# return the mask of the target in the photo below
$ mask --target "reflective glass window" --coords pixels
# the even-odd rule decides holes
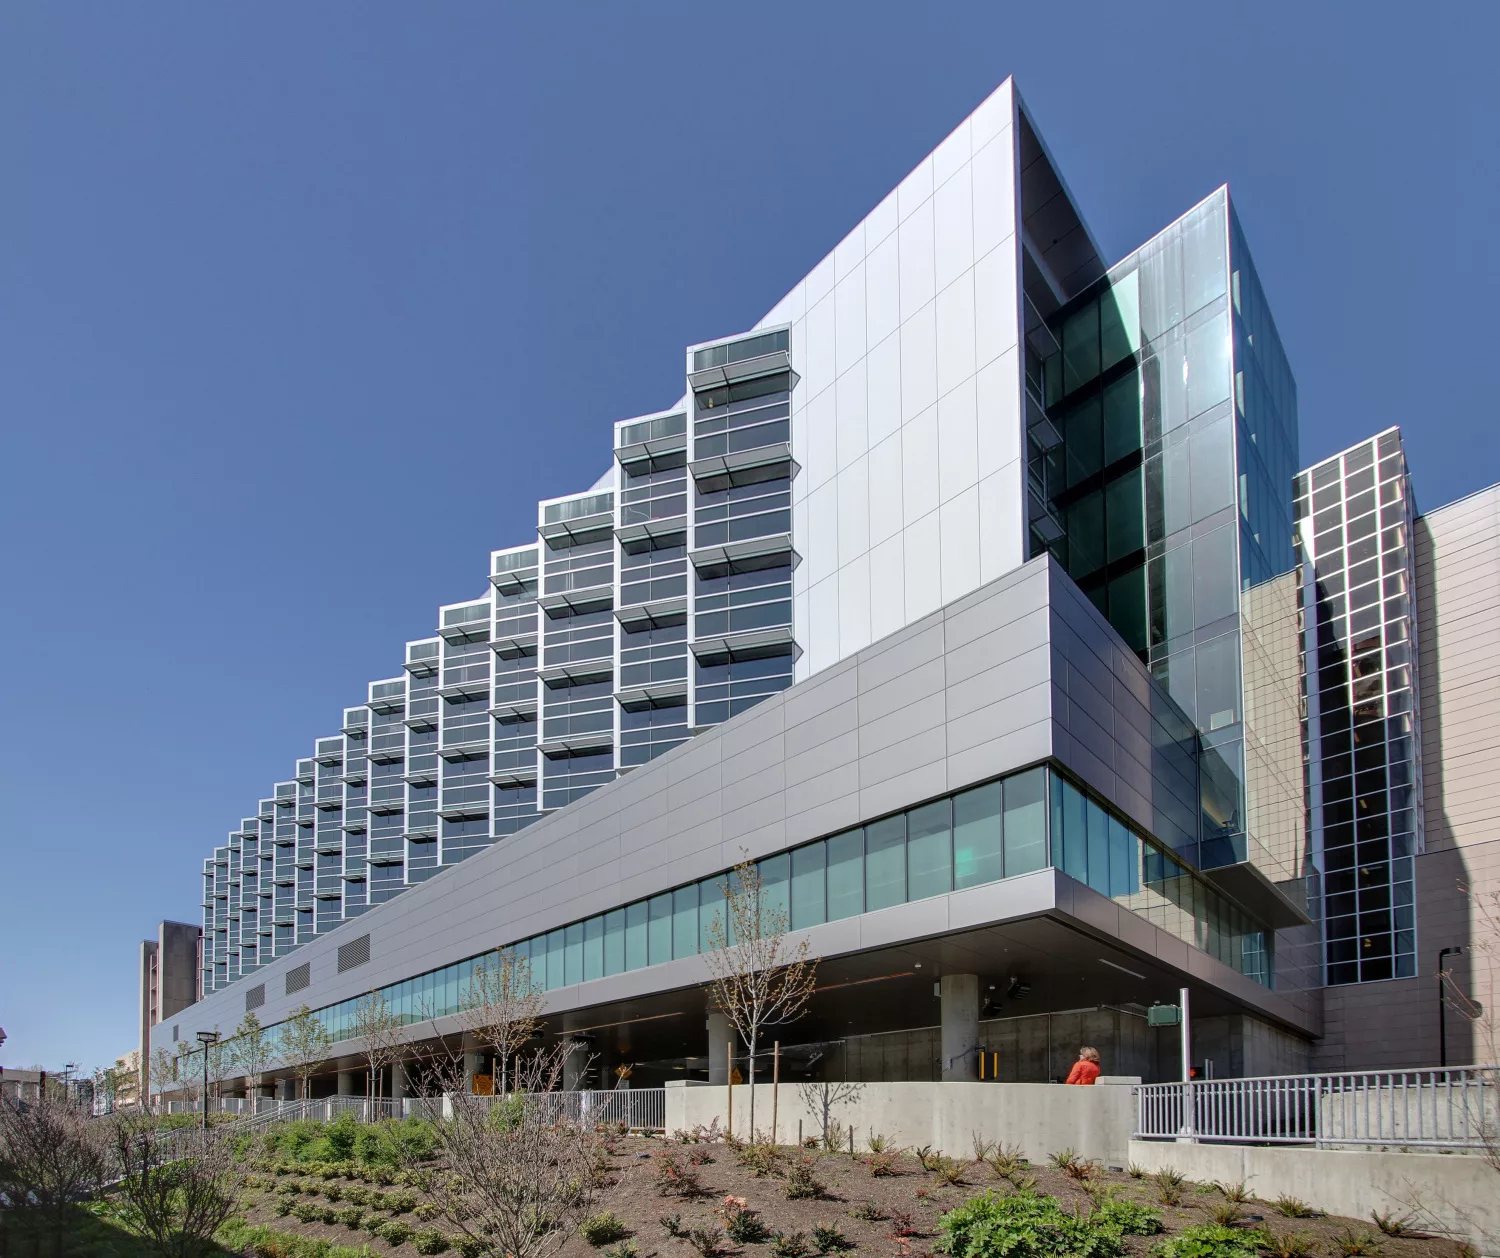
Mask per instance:
[[[957,795],[953,801],[953,880],[955,888],[960,889],[997,880],[1004,875],[1001,818],[1002,786],[996,782]]]
[[[855,829],[827,839],[827,920],[834,921],[864,912],[864,833],[862,829]]]
[[[907,815],[907,896],[912,900],[946,893],[953,888],[952,871],[951,800],[944,799],[912,810]]]
[[[899,815],[865,826],[865,911],[871,911],[905,902],[906,897],[905,876],[905,816]]]
[[[820,841],[794,849],[791,855],[791,924],[794,929],[802,929],[823,923],[827,919],[825,898],[826,890],[826,845]]]

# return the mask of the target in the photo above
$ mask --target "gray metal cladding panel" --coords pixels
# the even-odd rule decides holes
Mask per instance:
[[[294,1001],[282,995],[285,959],[265,967],[270,991],[264,1020],[278,1022],[295,1003],[322,1006],[717,872],[746,856],[760,856],[1047,759],[1064,748],[1087,746],[1087,752],[1061,757],[1086,784],[1148,829],[1155,818],[1143,814],[1140,769],[1122,790],[1114,769],[1115,741],[1135,749],[1156,744],[1142,696],[1159,703],[1151,678],[1049,557],[1033,561],[518,832],[298,950],[296,963],[310,966],[314,983]],[[1073,734],[1066,728],[1071,701],[1052,680],[1059,654],[1050,637],[1066,629],[1070,657],[1056,671],[1088,678],[1088,727]],[[371,936],[371,961],[346,975],[337,973],[336,952],[356,931]],[[1126,716],[1110,705],[1118,688]],[[226,992],[205,1001],[206,1015]]]

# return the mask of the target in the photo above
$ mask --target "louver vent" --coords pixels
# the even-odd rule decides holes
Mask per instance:
[[[339,947],[337,957],[337,971],[341,973],[371,961],[370,935],[368,933]]]
[[[265,1004],[266,992],[264,982],[252,988],[248,989],[245,995],[245,1008],[247,1012],[261,1008]]]
[[[310,982],[310,963],[306,963],[288,971],[285,977],[285,994],[290,995],[308,988]]]

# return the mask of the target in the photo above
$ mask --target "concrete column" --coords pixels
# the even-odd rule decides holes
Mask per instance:
[[[403,1061],[397,1060],[390,1066],[390,1083],[389,1096],[394,1101],[400,1101],[408,1095],[409,1089],[409,1083],[406,1065]]]
[[[976,1064],[977,1060],[979,1009],[979,978],[971,974],[943,975],[940,981],[941,1019],[941,1049],[940,1064],[942,1081],[970,1081],[977,1077]]]
[[[728,1019],[722,1012],[715,1010],[709,1012],[706,1023],[708,1043],[709,1083],[724,1086],[729,1082],[728,1046],[731,1035]]]
[[[284,1078],[277,1081],[276,1086],[276,1095],[278,1099],[285,1100],[295,1099],[294,1089],[296,1082],[293,1078]]]
[[[337,1096],[349,1096],[358,1095],[362,1092],[358,1071],[340,1070],[337,1076]]]
[[[466,1050],[464,1054],[464,1061],[465,1083],[469,1091],[473,1092],[473,1082],[476,1075],[485,1073],[485,1054],[479,1050]]]

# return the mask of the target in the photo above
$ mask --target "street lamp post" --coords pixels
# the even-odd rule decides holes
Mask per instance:
[[[203,1058],[202,1121],[202,1129],[206,1136],[208,1126],[208,1113],[207,1098],[208,1094],[209,1054],[210,1047],[219,1041],[218,1031],[199,1031],[196,1036],[202,1046]]]

